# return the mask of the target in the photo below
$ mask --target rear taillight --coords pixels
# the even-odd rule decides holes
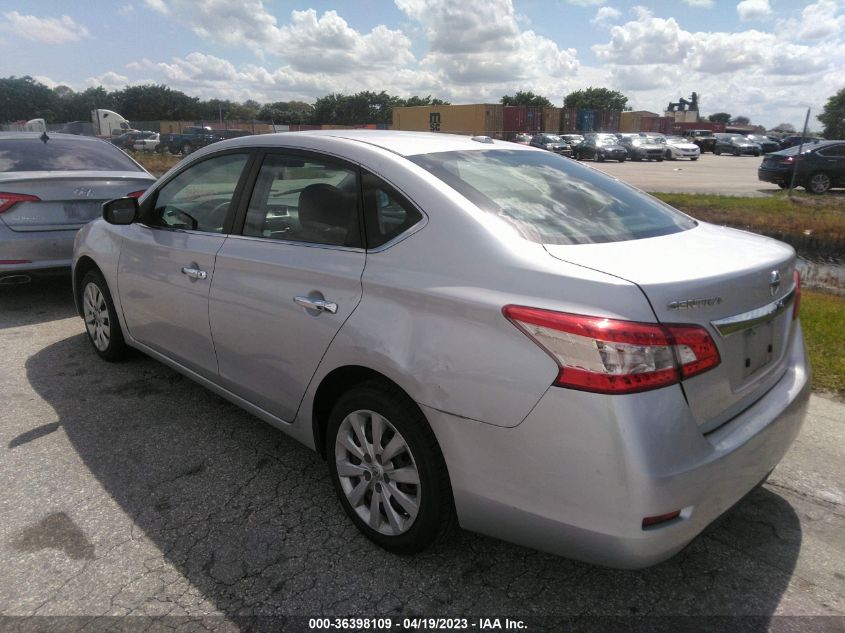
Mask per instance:
[[[138,191],[132,192],[126,195],[128,196],[125,197],[135,198],[139,198],[144,194],[146,190],[140,190]]]
[[[800,275],[798,271],[794,269],[793,274],[794,284],[795,284],[793,308],[793,321],[798,317],[800,304],[801,294],[801,286]]]
[[[556,361],[559,371],[553,385],[592,392],[621,394],[645,391],[670,385],[713,368],[720,363],[720,356],[713,340],[704,328],[696,325],[667,325],[643,323],[566,313],[521,306],[508,305],[503,308],[503,314]]]
[[[0,192],[0,213],[7,211],[19,202],[41,201],[39,197],[32,195]]]

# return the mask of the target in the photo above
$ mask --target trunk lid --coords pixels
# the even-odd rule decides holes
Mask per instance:
[[[0,191],[38,196],[39,201],[19,202],[0,215],[0,220],[13,231],[20,232],[65,230],[75,230],[101,215],[102,203],[149,187],[156,179],[143,172],[135,171],[119,172],[85,171],[51,172],[17,172],[0,175]]]
[[[638,285],[649,301],[658,320],[663,323],[696,324],[706,328],[718,347],[721,359],[720,366],[681,382],[691,410],[703,433],[713,430],[749,406],[773,386],[785,371],[788,346],[792,331],[791,294],[794,288],[793,277],[795,254],[791,247],[775,240],[741,231],[701,223],[691,230],[654,238],[599,244],[567,245],[546,245],[546,249],[556,258],[614,275]],[[775,272],[780,284],[774,285]]]

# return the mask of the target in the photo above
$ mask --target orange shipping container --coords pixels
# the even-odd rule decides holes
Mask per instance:
[[[393,109],[393,130],[441,132],[470,135],[486,135],[501,139],[503,127],[503,106],[499,104],[473,104],[465,105],[397,107]]]
[[[556,107],[544,107],[542,110],[543,131],[557,134],[561,128],[561,109]]]

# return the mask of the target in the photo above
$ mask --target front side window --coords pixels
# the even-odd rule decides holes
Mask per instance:
[[[270,154],[264,160],[251,197],[243,231],[248,236],[325,245],[360,247],[361,243],[358,207],[358,183],[355,169],[328,158],[315,158],[283,154]]]
[[[475,150],[438,153],[408,157],[411,161],[429,171],[479,207],[510,225],[525,239],[546,244],[576,244],[623,241],[665,235],[691,229],[696,225],[694,221],[667,205],[594,170],[552,153],[511,150]]]
[[[207,159],[188,168],[162,187],[157,194],[151,220],[152,225],[168,228],[194,230],[215,233],[223,232],[234,194],[248,159],[248,154],[226,154]]]

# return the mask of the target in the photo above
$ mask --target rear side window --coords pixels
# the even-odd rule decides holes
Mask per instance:
[[[442,180],[482,209],[508,223],[525,239],[546,244],[574,244],[612,242],[646,238],[679,232],[695,227],[694,221],[671,207],[596,171],[560,156],[547,152],[501,150],[448,152],[415,156],[408,158]]]
[[[820,155],[828,157],[845,157],[845,144],[841,144],[828,147],[822,149],[817,152]]]
[[[398,236],[419,222],[422,218],[422,214],[403,196],[391,186],[373,174],[364,171],[362,176],[363,186],[365,228],[368,248],[377,248]]]
[[[0,172],[51,171],[136,171],[144,171],[121,151],[108,142],[103,141],[51,138],[45,143],[36,137],[31,138],[0,140]]]
[[[302,157],[298,155],[272,154],[265,158],[258,176],[249,205],[243,231],[244,235],[289,241],[326,245],[357,247],[361,246],[358,206],[358,185],[356,169],[329,158]]]

